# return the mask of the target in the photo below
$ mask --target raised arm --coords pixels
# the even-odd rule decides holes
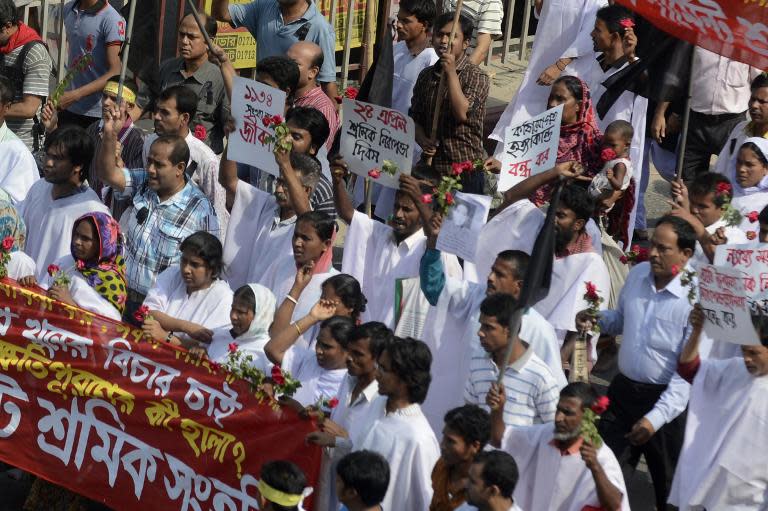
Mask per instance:
[[[97,159],[97,168],[98,176],[103,182],[119,191],[123,191],[126,186],[126,180],[122,169],[116,166],[115,156],[117,148],[117,137],[120,130],[124,124],[126,113],[124,104],[118,108],[116,105],[106,109],[104,113],[102,141]]]
[[[348,174],[347,164],[339,154],[330,162],[332,176],[334,197],[334,204],[338,215],[347,225],[351,224],[354,214],[355,209],[349,196],[344,179]]]
[[[272,363],[281,365],[285,354],[297,340],[299,336],[308,330],[317,323],[321,322],[335,315],[337,303],[333,301],[321,299],[314,305],[309,314],[271,336],[270,340],[265,347],[265,352],[268,358]]]
[[[691,312],[689,318],[689,322],[692,328],[688,341],[685,345],[679,357],[677,370],[679,375],[691,384],[699,367],[699,350],[704,321],[704,314],[700,304],[697,303]]]
[[[460,123],[466,123],[468,120],[468,115],[470,104],[462,89],[461,84],[456,71],[455,62],[455,57],[450,52],[445,52],[441,57],[441,61],[446,82],[451,109],[454,118]]]
[[[517,202],[527,198],[533,194],[537,189],[544,185],[559,179],[571,179],[580,175],[583,171],[583,167],[580,163],[573,161],[560,163],[550,170],[529,177],[518,183],[504,193],[504,201],[498,209],[499,212]]]
[[[239,179],[237,175],[237,167],[235,162],[228,159],[228,147],[222,154],[220,162],[218,181],[220,185],[224,188],[226,195],[226,209],[231,212],[232,207],[234,203]]]
[[[306,287],[311,279],[314,266],[312,261],[298,270],[292,287],[288,294],[283,299],[275,314],[272,324],[269,329],[269,333],[272,338],[290,325],[294,310],[303,291]]]
[[[621,507],[623,496],[622,492],[609,479],[605,471],[597,458],[597,451],[594,446],[585,441],[580,448],[580,453],[585,464],[592,474],[601,508],[606,510],[619,511]]]
[[[233,80],[236,75],[236,72],[233,65],[229,59],[225,51],[219,46],[214,44],[212,49],[209,50],[210,61],[218,65],[221,71],[224,82],[226,92],[230,102],[232,98]]]
[[[213,0],[212,2],[211,11],[212,15],[216,20],[221,22],[232,23],[231,17],[229,13],[229,0]]]
[[[275,151],[275,159],[279,168],[281,177],[287,189],[288,193],[294,212],[298,215],[302,214],[311,210],[309,195],[300,180],[290,161],[290,152],[282,150]]]

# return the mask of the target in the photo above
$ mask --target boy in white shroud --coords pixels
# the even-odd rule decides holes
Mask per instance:
[[[741,345],[742,356],[723,360],[701,360],[699,356],[699,344],[705,318],[703,310],[698,304],[691,313],[690,320],[693,330],[688,341],[679,358],[678,373],[692,385],[690,395],[684,443],[675,474],[669,498],[670,503],[679,507],[682,511],[731,509],[744,511],[765,509],[768,484],[768,435],[765,428],[768,423],[768,338],[768,317],[762,315],[752,318],[762,345]]]

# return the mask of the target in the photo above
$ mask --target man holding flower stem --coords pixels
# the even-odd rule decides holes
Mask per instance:
[[[585,416],[590,408],[595,414],[602,413],[596,393],[588,383],[576,382],[568,385],[560,392],[554,423],[550,423],[525,427],[504,427],[500,412],[504,407],[506,396],[502,393],[489,393],[487,402],[491,409],[491,444],[511,454],[518,465],[520,477],[515,493],[515,501],[522,509],[541,510],[554,509],[577,511],[584,509],[630,510],[625,483],[619,463],[609,446],[595,444],[596,440],[585,438]]]
[[[575,323],[579,331],[591,330],[597,320],[601,331],[610,335],[623,335],[618,356],[619,373],[610,384],[608,394],[612,404],[602,416],[598,429],[606,443],[616,454],[624,469],[633,469],[641,453],[645,456],[654,485],[657,509],[665,510],[673,473],[681,450],[690,386],[675,372],[679,354],[690,332],[686,322],[692,307],[688,297],[690,285],[683,284],[682,277],[695,248],[696,234],[692,226],[683,219],[668,215],[660,219],[652,237],[648,263],[637,264],[629,272],[616,309],[602,311],[597,318],[587,311],[578,312]]]

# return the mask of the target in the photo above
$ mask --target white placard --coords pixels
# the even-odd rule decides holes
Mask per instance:
[[[454,197],[455,203],[448,215],[443,221],[438,235],[436,249],[453,254],[467,261],[474,262],[479,239],[481,231],[486,222],[492,198],[490,196],[470,194],[455,192]]]
[[[342,104],[343,114],[343,123],[341,137],[341,152],[351,171],[358,175],[371,178],[378,184],[391,188],[399,188],[399,174],[410,175],[415,142],[415,125],[412,119],[399,111],[371,104],[348,99],[344,99]],[[390,165],[384,162],[391,162],[396,166],[396,170]]]
[[[723,245],[716,246],[714,264],[718,266],[741,270],[746,293],[750,300],[750,306],[753,313],[768,314],[768,245],[756,242],[743,244]]]
[[[254,166],[275,176],[280,176],[273,152],[274,145],[265,142],[265,136],[274,135],[274,129],[264,126],[263,119],[267,116],[284,116],[286,97],[284,92],[256,81],[235,76],[233,84],[231,112],[235,120],[236,130],[229,135],[228,150],[228,156],[230,160]]]
[[[705,317],[704,332],[710,337],[717,340],[738,344],[760,344],[752,324],[748,297],[745,288],[743,275],[741,271],[736,269],[711,265],[704,265],[698,273],[699,295],[699,302],[703,308]]]
[[[559,105],[516,126],[506,128],[504,136],[504,148],[501,160],[501,171],[497,189],[502,192],[528,177],[548,170],[554,166],[557,158],[563,105]]]

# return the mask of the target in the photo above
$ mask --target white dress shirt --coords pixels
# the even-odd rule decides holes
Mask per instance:
[[[639,383],[668,385],[651,411],[644,416],[656,430],[677,417],[687,407],[690,385],[678,375],[676,371],[679,355],[690,334],[688,319],[692,307],[688,299],[688,288],[681,284],[681,273],[662,289],[656,289],[649,263],[644,261],[630,270],[620,295],[617,309],[601,311],[600,331],[609,335],[623,335],[618,357],[619,370],[626,377]]]
[[[696,47],[694,52],[693,61],[692,76],[696,76],[696,86],[692,91],[690,106],[692,111],[707,115],[713,115],[746,112],[751,92],[750,87],[751,82],[761,71],[751,67],[749,65],[726,58],[703,48]]]

